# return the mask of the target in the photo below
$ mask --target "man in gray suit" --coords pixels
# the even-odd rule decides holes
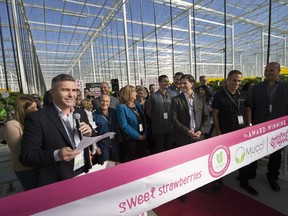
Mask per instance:
[[[208,108],[204,98],[198,94],[193,91],[193,89],[195,82],[194,78],[191,74],[186,74],[181,77],[180,81],[180,85],[182,92],[178,95],[172,98],[170,112],[170,120],[173,126],[174,130],[174,140],[177,147],[193,143],[200,140],[204,138],[204,132],[209,124],[208,118],[209,114]],[[180,202],[185,202],[187,198],[187,195],[184,195],[178,198]]]
[[[206,128],[209,124],[208,120],[209,114],[208,108],[204,98],[198,94],[193,91],[195,81],[193,76],[186,74],[181,77],[180,84],[181,89],[182,93],[173,98],[171,102],[171,120],[174,130],[175,142],[177,146],[181,146],[195,142],[199,140],[203,139],[203,135]]]

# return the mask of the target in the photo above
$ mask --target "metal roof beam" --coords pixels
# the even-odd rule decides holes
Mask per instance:
[[[83,46],[83,44],[75,43],[70,43],[72,44],[66,43],[62,42],[64,43],[62,43],[50,41],[36,41],[38,40],[34,41],[34,44],[43,44],[54,45],[69,46]]]
[[[57,28],[47,28],[34,25],[30,26],[30,29],[34,31],[42,31],[51,32],[55,32],[59,33],[59,29]],[[61,33],[68,34],[86,35],[87,35],[87,31],[76,31],[72,30],[74,31],[67,29],[65,29],[61,31]],[[88,34],[89,36],[89,33]]]
[[[241,21],[245,23],[249,24],[263,28],[263,27],[267,26],[267,23],[262,23],[245,18],[238,16],[230,14],[227,14],[227,16],[236,21]],[[222,15],[220,16],[224,17],[224,12],[219,11],[209,8],[198,5],[195,5],[195,9],[198,10],[202,10],[214,13],[215,14]],[[185,3],[187,9],[192,9],[193,5],[193,4],[190,3],[177,0],[171,0],[176,4],[180,4]],[[282,29],[277,28],[273,28],[273,26],[272,25],[272,29],[274,29],[283,33],[288,33],[288,31],[286,31]],[[170,4],[170,0],[162,0],[168,4],[166,5]],[[260,6],[263,7],[267,6],[264,4]],[[154,2],[160,3],[162,3],[158,1],[156,1]],[[267,4],[268,6],[268,1]]]
[[[83,31],[91,30],[95,32],[96,31],[97,33],[97,29],[89,27],[73,26],[60,24],[46,23],[45,24],[45,25],[50,26],[57,27],[61,28],[59,27],[74,29],[74,30],[76,29],[85,30]],[[44,23],[43,22],[29,21],[29,24],[42,25],[44,25]]]
[[[38,50],[37,53],[42,53],[53,54],[51,53],[65,55],[66,54],[70,55],[74,55],[76,53],[76,54],[80,54],[81,53],[72,52],[66,52],[56,51],[52,51],[46,50],[48,51],[44,50]]]
[[[88,6],[98,8],[104,8],[108,10],[115,10],[115,8],[105,6],[101,5],[91,4],[86,2],[82,2],[70,0],[63,0],[63,1],[72,3],[79,4],[83,6]]]
[[[44,9],[44,7],[40,5],[25,3],[24,2],[24,6],[27,7],[42,9]],[[92,17],[102,19],[103,17],[104,16],[99,16],[97,17],[96,15],[89,13],[82,13],[81,15],[88,17]],[[57,8],[47,7],[46,5],[45,10],[56,11],[62,13],[63,11],[63,9]],[[65,10],[66,13],[75,13],[75,11],[73,11]]]

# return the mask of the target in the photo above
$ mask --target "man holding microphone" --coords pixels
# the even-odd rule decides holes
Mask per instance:
[[[79,143],[81,138],[80,133],[84,136],[93,136],[95,134],[90,125],[85,111],[79,108],[74,107],[77,94],[76,87],[76,83],[73,77],[67,74],[60,74],[52,79],[51,90],[53,101],[50,106],[48,106],[26,117],[23,138],[21,145],[21,153],[19,157],[20,161],[23,165],[38,168],[38,186],[42,186],[71,178],[83,172],[87,172],[91,167],[91,159],[88,147],[81,151],[79,150],[74,150]],[[76,122],[74,117],[75,113],[80,113],[79,128],[76,127]]]

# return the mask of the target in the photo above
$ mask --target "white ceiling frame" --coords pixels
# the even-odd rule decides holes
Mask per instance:
[[[24,3],[24,7],[27,7],[40,9],[44,10],[44,7],[43,6],[34,4]],[[86,17],[84,18],[91,17],[102,19],[103,17],[104,16],[99,16],[97,17],[96,15],[89,13],[82,13],[81,16]],[[63,9],[55,8],[53,8],[45,6],[45,10],[55,11],[63,14]],[[76,14],[72,14],[76,12],[74,11],[65,10],[64,15],[68,13],[68,15],[72,15],[72,16]],[[77,17],[77,14],[76,15]]]
[[[63,43],[65,42],[61,43],[50,41],[36,41],[38,40],[34,41],[34,44],[43,44],[54,45],[69,46],[83,46],[83,44],[75,43],[67,44],[69,43]]]
[[[67,54],[72,55],[76,54],[80,54],[81,53],[72,52],[68,52],[54,51],[50,51],[46,50],[48,51],[42,50],[38,50],[37,53],[42,53],[53,54],[51,53],[58,54],[65,54],[63,55]]]
[[[58,27],[62,27],[66,28],[82,30],[86,31],[88,30],[97,31],[97,29],[93,28],[86,27],[76,26],[72,26],[60,24],[46,23],[45,24],[45,25],[49,26]],[[44,23],[43,22],[29,21],[29,24],[42,25],[44,25]]]
[[[42,31],[51,32],[55,32],[59,33],[59,28],[52,28],[54,27],[47,28],[35,25],[31,25],[33,26],[30,26],[30,29],[34,31]],[[88,31],[77,31],[77,32],[73,30],[73,31],[69,29],[65,29],[61,30],[61,33],[70,34],[85,35],[90,35],[90,34],[86,32]]]
[[[71,0],[63,0],[64,2],[68,2],[76,4],[81,4],[79,5],[85,6],[83,5],[97,8],[104,8],[108,10],[116,10],[113,8],[101,5],[92,4],[84,2],[75,1]]]

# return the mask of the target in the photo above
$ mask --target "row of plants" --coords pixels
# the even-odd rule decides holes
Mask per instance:
[[[219,80],[214,80],[209,82],[208,85],[212,87],[214,92],[216,92],[222,89],[223,88],[221,84],[221,82],[225,79],[217,79]],[[249,77],[248,78],[244,78],[241,83],[241,87],[245,85],[247,83],[251,83],[251,82],[255,84],[259,83],[259,82],[263,81],[263,77],[257,77],[253,78]],[[284,81],[288,82],[288,76],[286,75],[280,74],[280,79]],[[198,86],[201,84],[197,83],[196,82],[196,86]]]

